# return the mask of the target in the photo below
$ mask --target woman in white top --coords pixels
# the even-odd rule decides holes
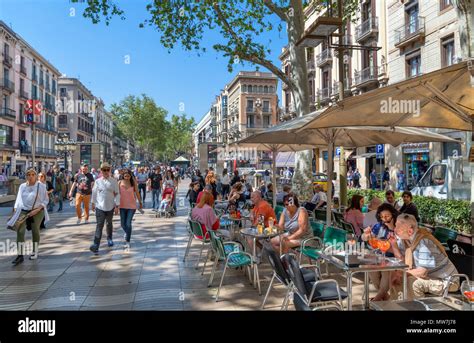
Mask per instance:
[[[226,167],[223,171],[222,178],[221,177],[222,191],[222,199],[225,200],[226,200],[226,198],[230,192],[230,179],[227,168]]]
[[[44,217],[47,223],[49,220],[47,208],[49,200],[48,194],[45,185],[37,181],[37,172],[33,169],[29,169],[26,174],[27,182],[20,185],[14,208],[15,213],[6,225],[10,226],[14,226],[22,213],[27,213],[28,219],[22,223],[17,232],[17,247],[18,255],[12,263],[15,265],[21,264],[24,260],[23,256],[25,252],[24,246],[27,221],[31,225],[33,240],[33,253],[30,257],[30,260],[35,260],[38,256],[38,248],[40,240],[40,225]]]

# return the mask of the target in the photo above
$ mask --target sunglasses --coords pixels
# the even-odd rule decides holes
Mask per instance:
[[[107,169],[102,169],[103,173],[104,172],[110,171],[110,168],[105,168]]]

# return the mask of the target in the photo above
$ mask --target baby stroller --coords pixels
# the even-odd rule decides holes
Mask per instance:
[[[175,192],[174,188],[170,187],[166,187],[163,192],[162,195],[162,203],[170,194],[171,198],[168,203],[164,206],[163,207],[161,202],[160,206],[156,214],[156,217],[167,217],[165,218],[173,217],[175,214]]]

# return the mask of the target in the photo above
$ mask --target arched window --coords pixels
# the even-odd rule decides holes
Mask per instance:
[[[248,87],[248,92],[251,93],[252,93],[252,87],[250,84]]]
[[[268,86],[264,86],[264,93],[268,93]]]
[[[263,93],[263,86],[261,85],[258,87],[258,91],[259,93]]]
[[[247,92],[247,85],[243,85],[242,89],[243,87],[242,91],[244,92]]]
[[[269,92],[272,93],[274,93],[274,87],[272,86],[269,87]]]

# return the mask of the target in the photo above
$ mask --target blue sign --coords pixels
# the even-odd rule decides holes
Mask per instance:
[[[340,156],[341,151],[340,147],[336,147],[335,152],[336,156]]]
[[[384,145],[382,144],[377,144],[376,147],[376,158],[379,159],[383,159],[384,157]]]

